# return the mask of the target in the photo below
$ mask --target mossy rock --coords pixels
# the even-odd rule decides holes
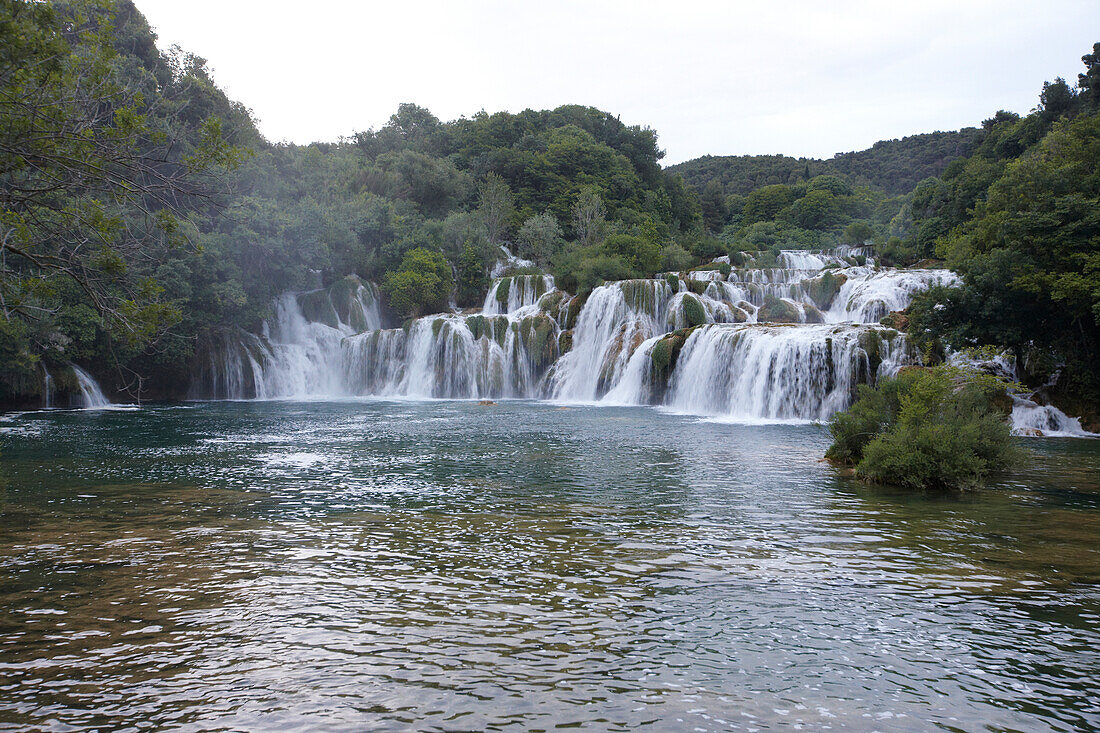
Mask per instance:
[[[707,320],[706,310],[701,301],[692,295],[686,294],[682,297],[681,306],[684,321],[688,328],[705,324]]]
[[[686,280],[689,291],[697,295],[703,295],[710,283],[709,281],[691,280]]]
[[[546,284],[544,276],[540,275],[536,276],[527,276],[534,278],[534,284],[535,299],[536,301],[544,295],[546,291]]]
[[[508,300],[512,279],[511,277],[504,277],[499,282],[496,291],[496,299],[503,307],[507,307]]]
[[[559,353],[563,355],[571,351],[573,344],[573,330],[566,330],[561,332],[560,333],[558,339],[559,349]]]
[[[557,340],[554,336],[556,329],[556,322],[544,314],[526,317],[519,323],[519,334],[533,366],[537,369],[541,369],[547,366],[557,358]]]
[[[433,337],[439,338],[438,337],[442,328],[444,324],[444,319],[440,318],[436,318],[432,323],[432,329]]]
[[[541,295],[538,301],[538,306],[540,310],[549,314],[557,314],[566,295],[563,291],[557,290]]]
[[[881,324],[890,328],[902,331],[908,331],[908,312],[904,310],[902,311],[894,311],[889,313],[880,320]]]
[[[306,319],[311,322],[321,323],[334,328],[338,327],[340,320],[328,291],[324,290],[316,290],[298,294],[296,298],[298,305]]]
[[[675,293],[679,291],[679,286],[680,280],[677,274],[670,273],[665,276],[665,280],[673,292]]]
[[[842,286],[847,280],[847,276],[842,273],[825,272],[820,276],[807,281],[804,287],[807,294],[814,303],[821,309],[828,309],[834,301]]]
[[[861,347],[868,356],[869,382],[878,371],[882,361],[881,352],[882,335],[878,332],[873,330],[866,330],[859,334],[859,342]]]
[[[764,298],[764,303],[758,311],[758,321],[772,323],[798,323],[802,320],[799,311],[792,303],[769,294]]]
[[[591,293],[585,293],[582,295],[578,295],[571,298],[566,308],[565,320],[562,326],[564,329],[569,330],[574,328],[578,317],[588,298]]]
[[[804,323],[812,323],[819,324],[825,322],[824,316],[820,310],[816,306],[808,304],[804,304]]]
[[[466,317],[466,324],[474,339],[479,339],[490,334],[491,330],[489,323],[489,319],[482,315],[474,315]]]
[[[650,401],[655,404],[663,402],[670,378],[683,347],[695,327],[689,327],[669,333],[656,342],[650,352],[651,367],[650,378]]]

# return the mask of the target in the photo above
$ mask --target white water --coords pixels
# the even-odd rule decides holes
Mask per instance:
[[[595,400],[617,384],[634,351],[646,340],[670,330],[667,325],[668,307],[673,298],[673,291],[665,280],[632,280],[607,284],[593,290],[578,317],[573,336],[573,348],[558,361],[548,378],[547,393],[556,400],[583,402]]]
[[[531,311],[545,293],[555,291],[553,277],[545,275],[521,275],[494,280],[485,299],[482,310],[483,315],[515,315],[522,310]],[[506,287],[507,296],[501,298],[501,287]]]
[[[106,398],[98,384],[92,376],[82,369],[74,364],[70,364],[71,367],[77,379],[81,394],[81,406],[85,409],[100,409],[111,406],[112,403]]]
[[[717,325],[695,330],[685,344],[672,378],[667,403],[672,409],[693,414],[716,415],[745,420],[824,420],[848,405],[858,383],[872,381],[884,371],[888,374],[898,360],[912,363],[903,335],[897,333],[891,342],[881,338],[877,329],[855,326],[809,325],[803,326]],[[890,348],[893,358],[873,367],[868,352],[860,342],[873,337],[877,348]]]
[[[47,409],[53,407],[54,387],[54,379],[47,369],[43,369],[43,407]]]
[[[958,282],[958,276],[948,270],[898,270],[872,271],[868,268],[853,268],[846,271],[847,277],[829,310],[825,314],[826,321],[834,323],[841,322],[872,323],[877,322],[891,312],[905,309],[915,294],[935,285],[952,285]]]
[[[1014,406],[1009,417],[1013,434],[1025,437],[1098,437],[1098,434],[1087,431],[1081,426],[1079,418],[1071,417],[1052,405],[1039,403],[1039,392],[1026,396],[1009,392]],[[982,357],[977,357],[967,353],[957,352],[949,355],[948,362],[953,365],[986,372],[1013,383],[1018,382],[1019,376],[1015,358],[1008,352]],[[1054,381],[1044,386],[1049,388]]]
[[[1078,418],[1072,418],[1052,405],[1041,405],[1034,401],[1017,395],[1013,395],[1013,408],[1011,414],[1012,433],[1016,435],[1032,437],[1097,437],[1097,434],[1091,433],[1083,429]]]
[[[512,254],[512,253],[505,245],[500,245],[500,251],[503,256],[495,262],[491,272],[491,279],[497,279],[503,277],[511,270],[535,268],[535,263]]]
[[[556,290],[552,278],[533,274],[495,279],[478,314],[439,314],[420,318],[403,328],[383,329],[375,288],[363,283],[280,296],[261,333],[231,336],[213,349],[200,377],[196,397],[241,398],[321,397],[365,395],[465,399],[542,397],[564,402],[619,404],[660,404],[677,411],[743,422],[823,420],[850,404],[857,385],[895,373],[900,367],[921,362],[904,335],[877,324],[886,313],[906,308],[914,294],[930,286],[956,282],[956,276],[945,270],[893,270],[854,264],[865,249],[849,248],[826,252],[783,251],[777,268],[734,268],[726,277],[718,269],[610,283],[595,288],[571,323],[569,296]],[[1080,426],[1051,407],[1019,403],[1012,416],[1021,433],[1080,434]],[[678,330],[679,356],[658,374],[653,365],[657,346],[670,353],[661,339]],[[531,266],[507,252],[497,271]],[[563,355],[558,352],[561,338],[572,341]]]

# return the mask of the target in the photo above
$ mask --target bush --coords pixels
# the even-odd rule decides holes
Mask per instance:
[[[834,416],[829,426],[834,440],[826,455],[831,461],[855,467],[856,475],[868,481],[919,489],[976,489],[988,476],[1011,465],[1018,457],[1004,413],[995,403],[1009,385],[1001,380],[983,374],[946,367],[906,370],[894,378],[881,380],[877,387],[860,386],[858,398],[851,408]]]
[[[677,243],[672,243],[661,249],[661,259],[660,270],[667,272],[677,272],[685,270],[691,267],[695,260],[690,253]]]
[[[417,316],[445,309],[454,285],[451,267],[441,252],[420,248],[415,248],[405,253],[398,270],[387,275],[381,287],[389,299],[390,306],[403,316]]]

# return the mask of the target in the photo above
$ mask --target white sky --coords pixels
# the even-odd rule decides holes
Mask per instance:
[[[668,165],[702,155],[783,153],[798,156],[831,157],[834,153],[867,148],[877,140],[978,124],[1000,108],[1025,113],[1034,107],[1043,81],[1062,76],[1075,85],[1081,58],[1100,37],[1100,3],[1096,0],[847,0],[734,2],[614,0],[524,2],[520,0],[341,2],[333,1],[135,0],[166,47],[174,43],[207,59],[217,82],[234,98],[252,108],[266,137],[300,143],[328,140],[384,124],[401,102],[413,101],[445,120],[487,111],[552,108],[567,103],[591,105],[620,116],[625,123],[655,127]]]

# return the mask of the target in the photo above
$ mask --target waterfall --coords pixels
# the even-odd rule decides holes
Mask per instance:
[[[836,297],[833,307],[826,312],[826,319],[830,322],[845,322],[876,323],[890,312],[905,309],[914,295],[934,285],[952,285],[958,282],[958,276],[946,270],[913,270],[873,272],[866,268],[861,268],[857,273],[853,268],[848,274]]]
[[[375,287],[350,276],[326,289],[283,294],[273,302],[273,314],[257,333],[226,334],[211,344],[196,367],[193,396],[223,398],[388,396],[455,399],[546,397],[557,401],[664,405],[676,411],[745,421],[822,420],[851,403],[857,384],[875,381],[919,360],[904,335],[877,324],[889,311],[905,309],[915,293],[934,284],[953,284],[957,276],[942,270],[893,270],[874,267],[866,247],[824,251],[783,250],[776,259],[779,266],[758,268],[752,255],[739,258],[743,266],[727,269],[728,260],[695,271],[605,283],[580,298],[556,290],[553,278],[539,274],[507,274],[531,266],[505,250],[480,311],[433,314],[406,322],[402,328],[383,328]]]
[[[54,379],[47,369],[43,368],[43,407],[48,409],[53,407],[54,387]]]
[[[1098,437],[1097,434],[1088,432],[1082,427],[1078,418],[1072,418],[1052,405],[1041,405],[1034,401],[1017,395],[1012,395],[1013,407],[1010,416],[1013,434],[1021,436],[1038,437]]]
[[[536,266],[534,262],[515,256],[505,245],[500,245],[499,249],[503,256],[495,262],[490,276],[495,279],[503,277],[508,272],[514,270],[521,270],[532,269]]]
[[[1028,397],[1009,391],[1012,404],[1010,419],[1013,435],[1032,437],[1100,437],[1095,433],[1088,432],[1081,426],[1079,418],[1072,418],[1052,405],[1039,403],[1040,394],[1054,385],[1057,380],[1057,372],[1049,381]],[[1017,382],[1019,378],[1016,360],[1014,356],[1008,352],[976,354],[971,349],[950,353],[948,363],[955,366],[982,371],[999,377],[1009,382]]]
[[[498,278],[493,281],[483,305],[482,312],[485,315],[515,314],[522,309],[531,310],[543,295],[555,289],[553,277],[545,275],[518,275],[514,276]]]
[[[693,414],[717,415],[746,420],[824,420],[850,403],[856,384],[876,380],[885,364],[888,373],[907,351],[903,335],[876,327],[845,325],[768,326],[754,325],[712,325],[695,330],[685,342],[671,380],[667,403],[672,409]],[[883,359],[881,352],[886,350],[892,358]]]
[[[558,361],[549,377],[548,394],[558,400],[585,402],[595,400],[617,384],[635,349],[644,341],[667,331],[666,317],[673,292],[667,280],[622,280],[593,289],[578,317],[573,333],[573,348]]]
[[[105,396],[102,392],[98,384],[90,374],[74,364],[70,364],[77,380],[81,394],[81,406],[85,409],[101,409],[112,404]]]
[[[225,335],[218,341],[208,345],[206,359],[200,361],[192,386],[191,397],[212,397],[216,399],[239,399],[336,395],[345,393],[339,367],[345,338],[364,331],[380,329],[382,323],[377,288],[350,275],[326,289],[284,293],[273,301],[273,316],[262,323],[261,334],[244,333]]]

